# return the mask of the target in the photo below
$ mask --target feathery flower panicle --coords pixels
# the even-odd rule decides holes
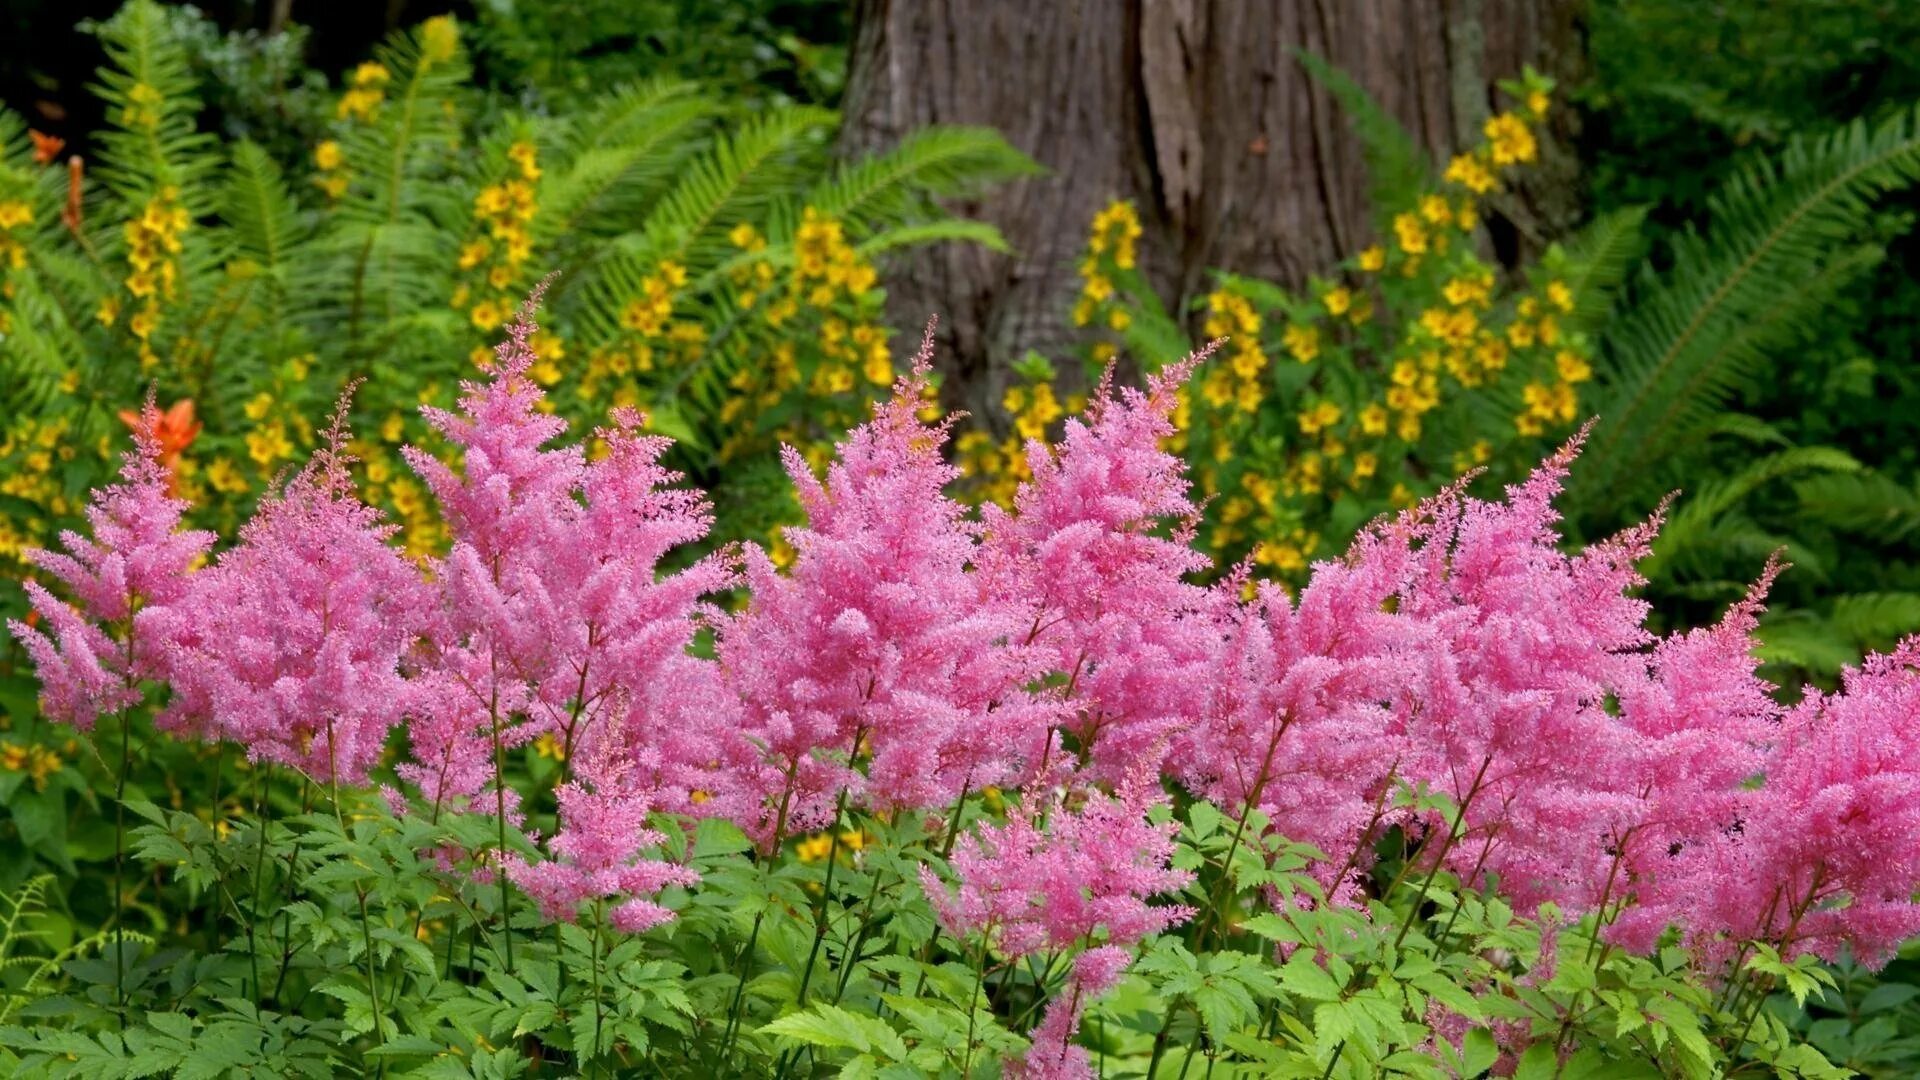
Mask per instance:
[[[920,878],[943,925],[957,937],[989,931],[998,950],[1012,957],[1085,945],[1099,939],[1123,947],[1191,917],[1192,909],[1181,906],[1151,906],[1147,898],[1186,887],[1192,875],[1168,867],[1178,823],[1152,824],[1148,812],[1165,798],[1152,772],[1136,768],[1113,796],[1091,788],[1080,791],[1077,809],[1062,792],[1042,804],[1037,797],[1010,815],[1004,825],[984,825],[960,838],[951,861],[960,886],[951,893],[923,866]]]
[[[1774,559],[1744,599],[1715,624],[1661,639],[1652,652],[1647,678],[1619,693],[1619,715],[1631,734],[1631,752],[1621,779],[1640,802],[1634,815],[1607,827],[1620,862],[1619,883],[1607,900],[1624,908],[1607,929],[1613,940],[1636,952],[1651,952],[1669,925],[1689,925],[1697,905],[1710,891],[1699,875],[1711,872],[1719,844],[1740,821],[1757,794],[1746,785],[1765,769],[1765,751],[1778,735],[1782,711],[1758,673],[1754,634],[1765,596],[1782,565]]]
[[[1186,581],[1187,575],[1206,569],[1211,561],[1192,547],[1190,530],[1198,515],[1181,460],[1160,445],[1172,433],[1177,390],[1218,343],[1150,377],[1146,391],[1110,388],[1111,371],[1083,417],[1069,420],[1057,454],[1036,440],[1027,446],[1032,478],[1018,489],[1012,514],[990,505],[983,510],[986,534],[979,566],[994,595],[1038,606],[1025,636],[1048,655],[1047,664],[1065,679],[1067,726],[1086,749],[1097,775],[1111,783],[1126,773],[1143,754],[1164,752],[1172,735],[1193,719],[1193,686],[1203,684],[1219,642],[1217,594]],[[1171,521],[1173,535],[1155,534]]]
[[[1127,772],[1113,796],[1091,788],[1078,792],[1078,807],[1061,792],[1042,805],[1037,795],[1010,814],[1004,826],[985,825],[961,838],[951,861],[959,886],[952,892],[926,867],[920,869],[921,882],[942,926],[959,939],[983,933],[995,949],[1012,960],[1042,951],[1080,951],[1067,985],[1049,1007],[1027,1057],[1009,1066],[1009,1076],[1085,1077],[1085,1052],[1070,1045],[1087,1003],[1116,984],[1135,943],[1193,916],[1190,906],[1147,904],[1149,897],[1186,888],[1193,875],[1169,867],[1178,823],[1152,824],[1147,814],[1165,798],[1151,761]]]
[[[1025,631],[1032,611],[1020,598],[989,595],[971,569],[979,531],[944,489],[959,473],[940,456],[951,421],[929,426],[917,416],[931,367],[932,326],[914,363],[870,421],[848,434],[822,482],[791,447],[784,456],[808,523],[787,532],[796,560],[784,576],[756,546],[746,550],[749,608],[723,626],[718,645],[722,667],[745,712],[732,780],[744,828],[762,844],[825,825],[843,788],[877,809],[922,808],[951,804],[963,791],[1009,780],[1040,743],[1050,714],[1021,687],[1042,673],[1029,651],[1009,643]],[[858,760],[872,755],[863,774]]]
[[[277,494],[265,498],[235,545],[173,602],[149,610],[157,634],[167,645],[174,698],[156,721],[164,728],[238,743],[252,759],[294,767],[323,782],[363,784],[379,758],[406,696],[399,663],[418,633],[428,594],[417,570],[387,541],[395,528],[357,497],[344,452],[344,398],[326,446]]]
[[[1628,592],[1642,582],[1633,565],[1644,556],[1657,526],[1653,522],[1572,556],[1559,551],[1553,504],[1583,437],[1578,435],[1499,502],[1484,502],[1450,489],[1381,531],[1378,553],[1406,567],[1394,609],[1432,634],[1413,692],[1402,704],[1411,749],[1401,771],[1410,782],[1424,782],[1464,806],[1464,833],[1459,842],[1441,844],[1450,867],[1470,881],[1497,874],[1505,894],[1526,910],[1550,899],[1571,910],[1591,906],[1609,867],[1604,823],[1635,812],[1635,802],[1619,781],[1626,735],[1607,709],[1611,695],[1644,677],[1645,603]]]
[[[548,844],[555,860],[509,864],[507,872],[555,918],[572,918],[586,900],[625,896],[610,915],[616,927],[639,931],[671,917],[646,898],[667,884],[693,880],[686,870],[639,857],[660,838],[643,826],[650,811],[690,811],[722,751],[721,734],[732,727],[730,705],[713,664],[688,653],[702,618],[717,617],[703,598],[733,585],[734,574],[720,555],[664,575],[659,563],[675,548],[704,538],[712,521],[707,499],[661,463],[670,440],[642,433],[645,417],[633,410],[616,410],[611,425],[595,431],[607,453],[589,464],[580,445],[552,446],[568,426],[538,409],[543,392],[528,376],[538,288],[508,330],[487,382],[465,384],[458,414],[428,410],[429,421],[465,454],[459,472],[417,449],[407,455],[444,507],[453,543],[448,554],[430,565],[437,594],[425,644],[411,659],[408,710],[413,759],[397,770],[435,809],[490,811],[518,819],[518,794],[494,776],[495,739],[510,749],[544,736],[552,741],[571,778],[560,788],[560,828]]]
[[[599,779],[591,790],[576,781],[564,784],[556,791],[561,829],[549,845],[554,859],[537,862],[521,861],[508,864],[508,877],[537,902],[545,918],[573,922],[582,904],[610,899],[619,901],[606,913],[611,926],[624,933],[639,933],[672,920],[673,912],[650,898],[669,885],[693,885],[699,876],[684,866],[645,858],[642,853],[664,841],[664,835],[649,825],[649,814],[656,808],[651,790],[625,782],[630,773],[644,771],[645,759],[634,761],[604,760],[592,770]]]
[[[8,627],[27,650],[42,683],[42,709],[49,717],[89,730],[96,718],[138,702],[133,681],[164,677],[164,653],[151,647],[139,625],[149,606],[173,601],[186,589],[192,567],[211,547],[215,536],[203,531],[183,531],[180,527],[187,504],[171,494],[171,473],[162,463],[164,450],[157,435],[162,415],[150,398],[133,428],[134,448],[123,453],[119,482],[94,491],[86,510],[91,536],[62,532],[63,553],[36,549],[27,553],[28,560],[64,584],[78,606],[60,600],[35,580],[24,583],[32,606],[46,622],[49,633],[15,620]]]
[[[1920,638],[1910,638],[1891,654],[1877,654],[1845,673],[1840,693],[1811,692],[1786,715],[1764,765],[1765,782],[1753,795],[1736,827],[1721,832],[1693,879],[1694,894],[1680,921],[1693,945],[1711,962],[1724,959],[1742,942],[1755,939],[1774,943],[1790,956],[1808,952],[1832,961],[1845,949],[1874,967],[1889,960],[1900,943],[1920,932],[1920,907],[1911,900],[1920,885],[1920,732]]]
[[[1406,700],[1430,637],[1418,624],[1383,609],[1397,581],[1391,562],[1371,557],[1365,541],[1348,562],[1320,564],[1295,605],[1278,586],[1262,583],[1253,599],[1234,605],[1203,715],[1178,741],[1168,763],[1179,781],[1238,820],[1250,809],[1262,812],[1279,835],[1317,847],[1329,859],[1317,865],[1331,894],[1353,901],[1358,878],[1368,870],[1366,836],[1406,747],[1406,737],[1391,703]],[[1330,880],[1344,868],[1345,880]]]

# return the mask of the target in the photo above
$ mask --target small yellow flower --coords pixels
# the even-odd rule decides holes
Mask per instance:
[[[1574,305],[1574,299],[1572,291],[1564,281],[1552,280],[1546,287],[1546,296],[1549,303],[1563,312],[1572,312]]]
[[[1320,349],[1319,331],[1314,326],[1295,323],[1290,323],[1283,332],[1283,343],[1288,352],[1300,363],[1310,362],[1318,356]]]
[[[1476,194],[1487,194],[1497,185],[1496,177],[1477,156],[1469,155],[1454,156],[1445,171],[1444,178],[1447,182],[1462,186]]]
[[[1570,384],[1575,384],[1589,380],[1593,374],[1591,364],[1583,357],[1571,350],[1562,350],[1555,355],[1556,370],[1561,380]]]
[[[1385,250],[1376,244],[1362,250],[1358,257],[1358,264],[1361,270],[1368,272],[1377,272],[1384,268],[1385,262]]]
[[[1488,120],[1484,128],[1484,133],[1489,142],[1490,153],[1494,164],[1502,167],[1529,162],[1536,158],[1538,150],[1536,140],[1524,121],[1512,114],[1501,114]]]
[[[452,58],[457,51],[459,39],[458,25],[451,15],[441,15],[427,19],[420,27],[422,60],[428,63],[442,63]]]
[[[1417,217],[1411,213],[1401,213],[1394,218],[1393,226],[1399,246],[1404,252],[1415,255],[1427,252],[1429,245],[1428,235]]]
[[[344,159],[342,148],[337,140],[327,139],[317,144],[314,151],[314,162],[316,167],[323,171],[331,171],[340,167]]]

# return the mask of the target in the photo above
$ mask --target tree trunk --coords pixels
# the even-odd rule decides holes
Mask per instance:
[[[1063,357],[1073,337],[1066,318],[1077,288],[1075,269],[1092,216],[1111,199],[1132,199],[1142,212],[1141,266],[1165,302],[1183,304],[1204,289],[1211,268],[1257,275],[1295,287],[1371,241],[1361,147],[1330,91],[1314,82],[1297,59],[1298,50],[1317,54],[1352,76],[1439,161],[1473,140],[1493,105],[1495,80],[1517,76],[1525,63],[1562,76],[1581,56],[1572,0],[857,0],[842,142],[848,153],[887,147],[915,128],[935,122],[994,126],[1051,171],[993,191],[977,204],[955,208],[998,225],[1018,251],[1015,257],[954,245],[915,254],[889,280],[895,318],[906,326],[939,312],[952,403],[990,417],[1010,367],[1028,348]],[[1493,238],[1508,259],[1526,237],[1563,229],[1572,216],[1569,155],[1551,155],[1535,189],[1560,193],[1560,205],[1521,192]]]

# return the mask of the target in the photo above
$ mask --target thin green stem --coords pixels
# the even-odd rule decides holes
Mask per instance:
[[[354,887],[363,937],[368,983],[368,993],[376,1047],[384,1046],[384,1026],[381,1014],[376,971],[376,957],[372,935],[365,888],[356,881]],[[328,747],[329,792],[335,816],[344,841],[351,842],[339,794],[338,772],[333,717],[329,714],[326,724]],[[380,1059],[379,1072],[384,1077],[385,1063],[384,1057]]]

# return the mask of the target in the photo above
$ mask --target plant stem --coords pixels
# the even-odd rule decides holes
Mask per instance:
[[[604,1005],[601,981],[602,931],[604,898],[595,901],[595,920],[592,942],[593,946],[592,971],[595,1017],[594,1042],[592,1053],[595,1058],[599,1056],[603,1041]]]
[[[720,1063],[723,1069],[730,1051],[740,1016],[744,995],[744,987],[748,977],[748,970],[765,912],[764,906],[756,915],[749,937],[739,956],[740,975],[729,1011],[729,1015],[721,1046]]]
[[[961,1071],[962,1080],[966,1080],[970,1073],[971,1060],[974,1048],[979,995],[984,979],[987,955],[987,941],[991,934],[991,922],[982,935],[976,967],[976,981],[969,999],[967,1041]]]
[[[131,710],[123,707],[120,711],[121,729],[121,755],[115,792],[115,847],[113,889],[115,937],[114,941],[116,1004],[120,1029],[125,1032],[127,1003],[125,980],[123,889],[125,834],[125,794],[130,768],[131,726]],[[129,638],[129,661],[131,657],[132,646]]]
[[[1492,760],[1492,753],[1485,755],[1474,779],[1457,810],[1453,824],[1443,842],[1415,900],[1395,939],[1393,949],[1398,951],[1425,901],[1435,880],[1463,827],[1468,809],[1480,789]]]
[[[508,851],[505,806],[504,750],[501,735],[498,702],[498,678],[496,669],[490,705],[491,736],[495,770],[496,802],[496,817],[498,833],[498,854],[496,870],[499,879],[505,965],[509,975],[514,974],[510,892],[506,871]],[[497,667],[497,657],[489,661]]]
[[[376,1047],[384,1046],[384,1029],[381,1015],[376,973],[376,961],[365,888],[356,881],[354,886],[365,951],[369,999]],[[342,834],[343,841],[351,841],[340,800],[336,748],[333,719],[330,714],[327,719],[329,791],[336,819]],[[385,1061],[382,1057],[378,1072],[384,1077]]]

